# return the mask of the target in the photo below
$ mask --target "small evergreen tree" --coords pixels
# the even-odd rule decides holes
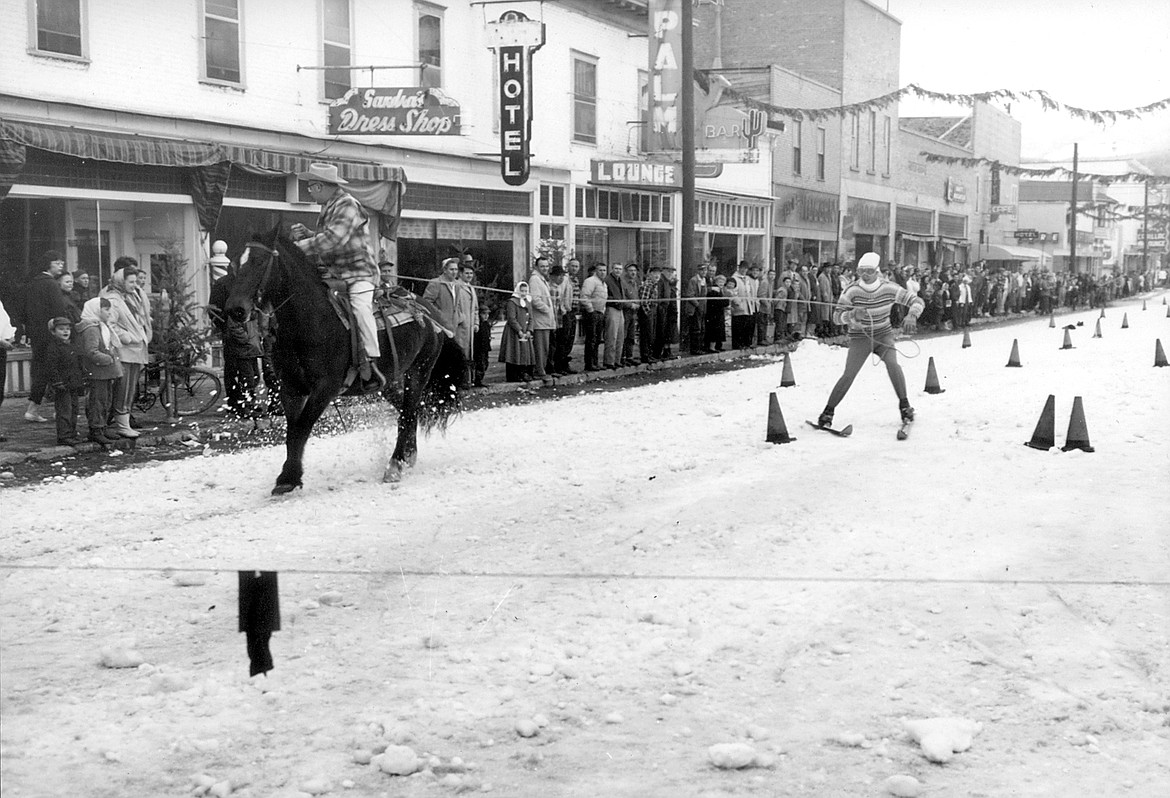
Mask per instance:
[[[179,242],[173,240],[163,243],[164,254],[160,268],[155,272],[156,284],[152,286],[160,295],[160,300],[152,304],[152,317],[154,333],[150,346],[151,353],[166,361],[189,366],[204,360],[208,356],[213,330],[202,307],[196,303],[190,280],[186,276],[187,259]]]
[[[534,259],[541,257],[548,258],[550,265],[564,265],[567,257],[572,257],[572,251],[567,249],[565,241],[561,239],[547,238],[543,238],[538,241],[534,255]]]

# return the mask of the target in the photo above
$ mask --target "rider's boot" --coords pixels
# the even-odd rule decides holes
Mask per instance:
[[[385,386],[387,381],[375,362],[368,357],[364,357],[359,368],[359,375],[361,382],[361,388],[364,393],[368,393],[382,390]]]

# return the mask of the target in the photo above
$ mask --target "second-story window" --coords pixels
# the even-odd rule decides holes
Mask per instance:
[[[35,16],[36,20],[34,49],[39,52],[78,57],[84,57],[85,53],[83,30],[84,0],[35,0]]]
[[[793,160],[792,165],[794,177],[802,175],[802,139],[803,123],[800,121],[793,121],[793,134],[794,138],[793,145]]]
[[[891,128],[891,118],[888,116],[883,116],[883,122],[884,156],[883,175],[889,176],[891,171],[891,153],[892,149]]]
[[[350,0],[323,0],[323,67],[349,67],[352,63]],[[347,69],[324,69],[324,95],[326,99],[336,99],[341,97],[351,88],[351,71]]]
[[[876,111],[869,111],[869,143],[870,145],[868,171],[873,174],[876,170],[877,130],[877,116]]]
[[[573,77],[573,141],[595,144],[597,140],[597,63],[595,59],[579,53],[572,53]]]
[[[822,181],[826,179],[826,128],[817,128],[817,148],[816,155],[817,159],[816,168],[816,179]]]
[[[204,78],[213,81],[238,84],[242,82],[240,35],[240,0],[204,0],[203,30],[204,68]]]
[[[854,112],[851,116],[851,147],[850,164],[851,168],[855,170],[859,169],[860,163],[860,119],[858,113]]]
[[[421,73],[420,86],[428,88],[438,88],[442,86],[442,32],[443,24],[442,9],[428,4],[420,4],[416,6],[417,18],[417,37],[418,61],[421,65]]]

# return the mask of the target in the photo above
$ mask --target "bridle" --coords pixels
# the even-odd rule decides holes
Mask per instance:
[[[267,260],[253,296],[253,307],[263,303],[263,294],[271,275],[273,267],[279,257],[279,251],[256,241],[251,241],[247,246],[241,259],[241,267],[247,264],[252,248],[261,249],[267,256]],[[251,307],[243,320],[247,322],[251,317]],[[277,308],[273,308],[273,314]]]

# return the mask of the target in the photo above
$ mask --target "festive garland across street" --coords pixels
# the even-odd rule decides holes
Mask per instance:
[[[1116,110],[1095,110],[1082,108],[1058,101],[1042,89],[1020,90],[1001,89],[967,94],[932,91],[912,83],[895,91],[862,101],[844,105],[811,109],[776,105],[757,99],[725,84],[722,91],[724,97],[775,115],[793,119],[817,120],[835,118],[887,107],[909,96],[947,103],[972,106],[977,102],[1032,100],[1039,103],[1044,110],[1064,111],[1074,118],[1104,125],[1124,120],[1138,119],[1147,114],[1170,109],[1170,97],[1138,107]],[[1072,170],[1058,166],[1045,169],[1014,166],[990,159],[949,156],[923,152],[927,161],[970,168],[987,166],[1007,174],[1028,177],[1072,176]],[[1076,176],[1106,184],[1117,182],[1144,182],[1152,184],[1170,183],[1170,176],[1133,172],[1117,174],[1095,174],[1078,171]],[[705,91],[710,89],[710,75],[718,75],[719,70],[695,70],[695,79]]]

